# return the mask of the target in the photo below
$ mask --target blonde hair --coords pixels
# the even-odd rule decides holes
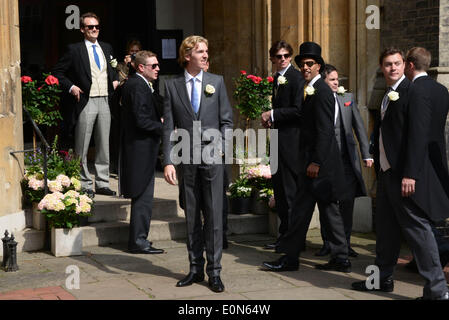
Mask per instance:
[[[208,45],[208,41],[205,37],[197,36],[193,35],[195,36],[190,36],[185,39],[184,40],[181,45],[179,49],[179,56],[178,61],[180,65],[184,68],[187,66],[188,62],[185,58],[185,56],[190,55],[197,45],[202,42],[206,44],[207,47]]]

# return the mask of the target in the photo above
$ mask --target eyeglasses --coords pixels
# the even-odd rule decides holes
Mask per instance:
[[[289,59],[287,58],[291,57],[291,54],[281,54],[279,55],[275,55],[276,58],[280,60],[281,59],[284,57],[285,59]]]
[[[98,25],[85,25],[87,26],[84,26],[90,30],[94,30],[92,29],[96,28],[96,30],[100,30],[100,26]]]
[[[305,64],[306,65],[310,68],[314,65],[318,63],[317,62],[311,61],[308,61],[304,62],[300,62],[299,65],[300,68],[304,68]]]
[[[151,67],[153,70],[160,66],[159,64],[144,64],[144,66],[151,66]]]

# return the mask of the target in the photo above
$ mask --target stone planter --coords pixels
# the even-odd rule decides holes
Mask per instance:
[[[44,215],[38,210],[38,203],[34,202],[32,204],[32,217],[33,225],[32,223],[33,229],[40,231],[45,231],[46,227],[46,219]]]
[[[252,210],[252,199],[253,198],[250,197],[246,198],[232,198],[230,199],[231,207],[231,213],[234,214],[246,214],[251,212]]]
[[[83,244],[82,233],[82,229],[80,228],[65,229],[61,228],[51,228],[51,251],[54,256],[58,257],[62,257],[82,255],[82,248]]]
[[[260,200],[255,196],[252,201],[252,212],[253,214],[262,215],[267,215],[269,212],[269,208],[265,201],[261,200]]]

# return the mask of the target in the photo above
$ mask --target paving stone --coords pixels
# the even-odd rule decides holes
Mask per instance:
[[[278,290],[268,290],[257,292],[241,293],[247,297],[251,300],[352,300],[339,292],[333,289],[322,290],[321,288],[313,287],[302,287],[300,288],[290,288]]]
[[[92,284],[87,284],[80,286],[80,290],[70,290],[69,293],[73,295],[80,300],[148,300],[152,298],[144,292],[140,290],[133,284],[129,281],[125,279],[110,279],[112,280],[103,281]]]

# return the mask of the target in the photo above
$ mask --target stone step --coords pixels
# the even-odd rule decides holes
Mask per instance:
[[[94,214],[87,220],[91,223],[123,221],[129,221],[131,213],[131,200],[117,197],[104,197],[96,196],[92,212]],[[152,218],[156,220],[159,219],[178,217],[178,211],[177,202],[174,200],[154,198],[153,203]]]
[[[108,245],[128,242],[129,230],[129,221],[118,221],[114,222],[107,222],[95,223],[82,227],[83,231],[83,247]],[[228,235],[235,234],[239,235],[248,234],[264,234],[268,233],[268,215],[259,215],[248,214],[244,215],[228,215]],[[150,230],[149,240],[153,241],[168,240],[178,240],[186,238],[186,226],[185,219],[181,217],[175,217],[170,219],[158,220],[152,220]]]

